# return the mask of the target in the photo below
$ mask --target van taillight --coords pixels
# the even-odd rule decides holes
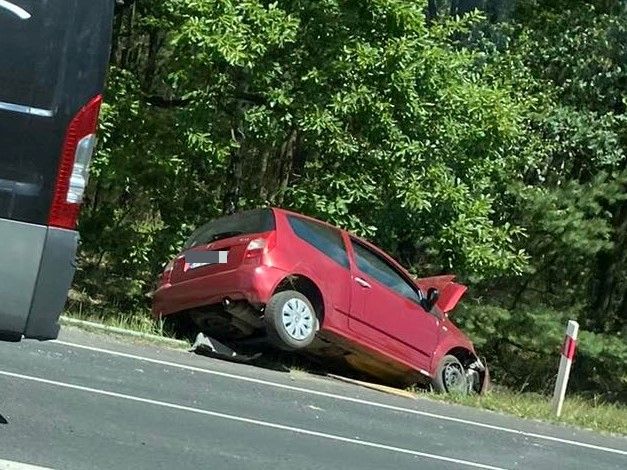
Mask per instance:
[[[66,132],[61,153],[61,157],[57,173],[52,204],[48,222],[51,226],[69,229],[75,228],[80,211],[80,207],[89,177],[89,168],[96,141],[95,134],[97,129],[99,113],[103,97],[99,95],[94,98],[77,113],[71,121]]]

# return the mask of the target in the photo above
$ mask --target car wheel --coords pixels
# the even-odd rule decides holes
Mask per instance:
[[[433,387],[437,392],[444,393],[452,393],[465,394],[469,393],[468,379],[466,373],[466,371],[460,361],[454,356],[450,355],[446,355],[441,360],[436,372],[436,375],[433,380]]]
[[[313,306],[306,296],[297,291],[289,290],[276,293],[267,304],[264,315],[268,337],[271,343],[282,349],[289,350],[303,349],[313,342],[318,326],[318,321]]]

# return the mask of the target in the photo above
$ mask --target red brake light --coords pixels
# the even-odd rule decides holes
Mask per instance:
[[[250,241],[247,246],[245,253],[245,259],[257,258],[271,250],[275,244],[275,232],[274,231],[266,233],[265,236],[256,238]]]
[[[78,217],[83,196],[89,176],[89,166],[95,145],[95,135],[97,128],[99,114],[103,96],[99,95],[94,98],[77,113],[68,126],[64,140],[59,163],[52,204],[49,215],[49,225],[62,228],[71,229],[75,228]]]
[[[267,244],[267,239],[262,238],[258,238],[249,242],[249,243],[246,249],[246,258],[250,258],[262,253],[265,248],[266,248]]]

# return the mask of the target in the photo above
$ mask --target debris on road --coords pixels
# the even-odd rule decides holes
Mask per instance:
[[[250,362],[260,357],[262,353],[256,353],[250,356],[239,353],[215,339],[205,335],[201,332],[196,337],[196,339],[189,352],[191,352],[216,358],[241,363]]]

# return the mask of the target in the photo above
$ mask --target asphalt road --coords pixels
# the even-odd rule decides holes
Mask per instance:
[[[515,468],[536,469],[627,469],[627,439],[550,425],[423,399],[415,400],[393,396],[332,380],[300,373],[287,373],[215,360],[175,350],[66,329],[57,342],[0,343],[0,468],[22,468],[16,462],[57,469],[335,469]]]

